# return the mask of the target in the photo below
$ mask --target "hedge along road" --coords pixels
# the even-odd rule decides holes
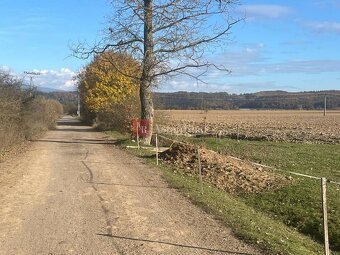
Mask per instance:
[[[42,138],[34,142],[28,151],[14,159],[0,164],[0,254],[54,254],[189,254],[260,254],[259,252],[233,237],[230,231],[194,205],[176,191],[167,187],[156,168],[145,165],[142,161],[114,147],[104,134],[99,133],[69,117],[64,117],[58,124],[57,130],[50,131]]]

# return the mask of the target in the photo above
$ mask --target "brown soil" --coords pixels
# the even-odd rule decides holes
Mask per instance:
[[[180,135],[195,135],[207,133],[218,134],[223,137],[238,138],[244,140],[256,140],[279,141],[298,143],[329,144],[340,144],[340,111],[329,111],[325,117],[322,111],[272,110],[264,110],[260,111],[254,110],[211,110],[207,111],[191,110],[166,110],[157,112],[158,115],[167,116],[163,122],[158,124],[158,133]]]
[[[290,183],[289,178],[278,174],[271,171],[244,161],[238,160],[234,158],[219,154],[210,150],[199,148],[200,153],[203,179],[208,182],[221,189],[231,193],[243,193],[241,192],[254,193],[269,190],[276,189]],[[198,176],[198,166],[197,147],[181,143],[173,143],[169,150],[165,151],[160,154],[160,158],[165,162],[173,165],[184,173],[193,176]]]

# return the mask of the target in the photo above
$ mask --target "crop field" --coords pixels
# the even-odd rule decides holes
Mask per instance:
[[[209,133],[219,134],[226,137],[236,138],[248,140],[284,141],[301,143],[340,143],[340,111],[328,111],[325,117],[322,111],[277,110],[210,110],[206,111],[196,110],[160,110],[155,112],[158,117],[158,131],[162,133],[181,135]]]

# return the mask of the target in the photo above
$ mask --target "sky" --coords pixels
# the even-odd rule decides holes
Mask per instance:
[[[213,92],[220,91],[237,94],[271,90],[299,91],[334,90],[340,89],[340,0],[288,0],[282,1],[266,0],[241,0],[239,5],[235,7],[235,15],[244,19],[233,27],[228,42],[207,57],[217,64],[222,64],[231,70],[231,74],[211,69],[203,78],[204,84],[185,77],[179,77],[163,81],[156,90],[163,92],[186,91],[200,91]],[[34,85],[64,90],[75,90],[75,83],[73,78],[88,61],[71,57],[71,46],[85,41],[91,45],[100,38],[110,15],[110,6],[108,0],[63,0],[53,1],[31,0],[0,0],[0,68],[24,79],[27,84],[30,80],[24,72],[38,72],[42,74],[33,78]]]

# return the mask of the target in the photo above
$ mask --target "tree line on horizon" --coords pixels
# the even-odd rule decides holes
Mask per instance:
[[[223,110],[242,109],[274,109],[285,110],[318,110],[324,108],[325,97],[326,95],[327,109],[340,109],[340,91],[336,91],[331,91],[300,92],[268,91],[253,93],[239,94],[230,94],[226,92],[209,93],[203,92],[184,92],[186,91],[170,93],[154,93],[155,109],[161,109],[196,110],[206,110],[219,109]]]
[[[156,110],[173,109],[184,110],[227,110],[248,109],[299,110],[320,110],[324,108],[324,97],[327,96],[327,109],[334,110],[340,110],[340,91],[333,90],[327,91],[294,92],[276,91],[269,91],[253,93],[237,94],[230,94],[226,92],[206,93],[208,92],[187,92],[185,91],[169,93],[161,93],[155,92],[152,94]],[[65,113],[73,115],[77,114],[77,92],[58,92],[41,93],[50,98],[58,101],[63,104]]]

